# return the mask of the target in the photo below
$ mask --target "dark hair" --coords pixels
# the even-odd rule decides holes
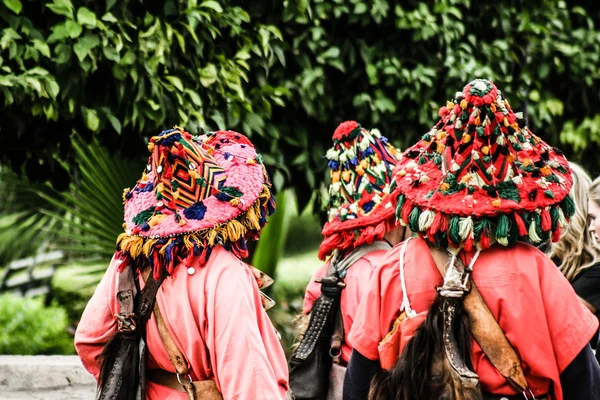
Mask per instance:
[[[454,400],[454,382],[448,370],[448,364],[445,360],[444,333],[445,318],[450,317],[449,323],[451,324],[450,332],[455,342],[458,355],[466,367],[472,370],[470,351],[472,341],[469,318],[463,306],[463,299],[449,298],[438,295],[428,312],[427,318],[417,330],[414,337],[408,342],[401,355],[391,370],[380,372],[372,381],[369,396],[370,400]]]

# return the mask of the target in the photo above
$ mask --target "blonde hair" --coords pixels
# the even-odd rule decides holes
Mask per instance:
[[[600,262],[600,249],[593,235],[589,230],[588,217],[588,199],[590,198],[600,204],[600,181],[596,180],[593,186],[591,179],[585,170],[580,165],[573,163],[569,163],[573,172],[573,185],[571,192],[575,205],[576,212],[571,218],[569,225],[563,233],[559,242],[553,244],[551,248],[550,257],[559,259],[561,262],[559,269],[568,280],[572,282],[582,271]]]
[[[599,205],[600,207],[600,176],[593,181],[589,190],[589,198]]]

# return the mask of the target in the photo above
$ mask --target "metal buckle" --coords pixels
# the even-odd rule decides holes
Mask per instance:
[[[185,384],[183,383],[181,379],[181,375],[180,373],[176,373],[176,377],[180,385],[185,389],[186,385],[191,385],[192,383],[192,379],[189,373],[187,374],[187,378],[189,381],[189,383]]]
[[[329,355],[333,358],[340,357],[342,353],[342,350],[340,348],[334,349],[335,348],[330,348],[329,351]],[[334,354],[334,350],[336,351]]]

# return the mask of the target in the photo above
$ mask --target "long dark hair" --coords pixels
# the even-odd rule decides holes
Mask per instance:
[[[472,339],[468,314],[464,309],[462,299],[448,298],[438,295],[428,312],[427,318],[417,330],[414,337],[407,344],[397,362],[391,370],[380,372],[372,381],[369,396],[369,400],[454,400],[454,391],[452,382],[445,363],[444,334],[445,312],[454,312],[454,317],[452,321],[451,331],[456,341],[456,347],[459,355],[466,367],[472,370],[472,365],[470,353]]]

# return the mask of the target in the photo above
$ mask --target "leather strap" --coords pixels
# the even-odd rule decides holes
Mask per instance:
[[[483,299],[474,282],[471,279],[471,286],[470,290],[463,300],[464,306],[469,315],[472,335],[492,364],[505,378],[514,389],[520,392],[527,391],[528,385],[521,364],[520,358],[506,337],[504,333]],[[432,248],[431,251],[433,259],[441,275],[445,277],[446,267],[450,259],[446,251],[438,248]],[[466,269],[460,258],[455,258],[456,267],[460,272]]]
[[[153,307],[153,309],[159,334],[176,372],[181,375],[185,375],[189,374],[189,369],[188,364],[183,354],[175,342],[168,329],[161,313],[157,302],[155,300]],[[146,287],[151,283],[152,279],[150,275],[150,268],[145,268],[142,274],[143,279],[147,282]]]

